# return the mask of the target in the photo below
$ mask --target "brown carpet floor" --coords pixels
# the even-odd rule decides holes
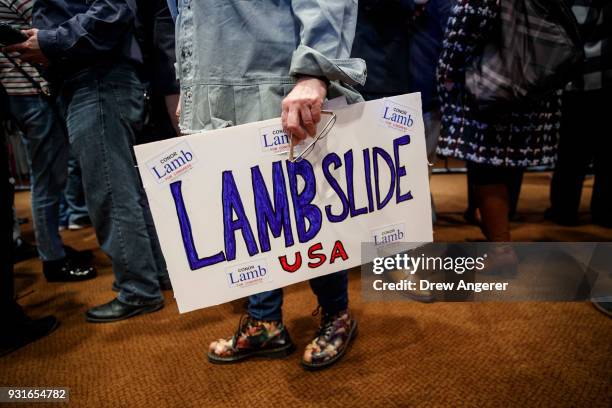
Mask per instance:
[[[16,277],[20,300],[30,315],[39,316],[53,312],[61,321],[61,327],[51,335],[0,360],[0,386],[61,386],[71,388],[70,405],[82,407],[304,407],[470,406],[611,407],[612,355],[612,320],[599,313],[589,303],[445,303],[423,304],[406,302],[368,303],[361,301],[359,273],[352,272],[350,286],[352,307],[359,320],[361,333],[343,362],[325,372],[304,372],[299,365],[300,353],[319,323],[309,314],[317,305],[306,284],[294,285],[286,290],[284,316],[299,350],[286,360],[252,361],[232,366],[212,366],[204,359],[208,341],[234,332],[241,312],[240,301],[180,316],[169,292],[165,309],[157,313],[114,324],[94,325],[85,323],[83,314],[89,307],[112,299],[110,263],[99,249],[95,251],[100,278],[77,284],[48,284],[42,279],[38,260],[17,264]],[[518,221],[513,224],[513,238],[517,241],[612,241],[612,230],[589,225],[587,213],[583,214],[583,225],[573,228],[558,227],[543,220],[542,213],[547,205],[549,173],[527,175],[521,198]],[[477,227],[464,225],[461,214],[465,206],[465,177],[461,175],[434,175],[431,186],[440,214],[435,236],[438,241],[483,239]],[[97,248],[92,229],[62,233],[67,243],[79,248]],[[28,193],[17,194],[18,214],[29,217]],[[586,210],[591,189],[588,182],[583,206]],[[26,237],[32,238],[31,224],[24,226]]]

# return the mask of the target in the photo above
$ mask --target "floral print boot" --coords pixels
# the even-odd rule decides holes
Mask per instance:
[[[210,362],[220,364],[237,362],[254,356],[273,358],[282,358],[294,351],[295,347],[286,328],[282,322],[267,321],[259,321],[254,319],[249,316],[246,316],[240,319],[239,327],[234,336],[228,339],[220,339],[211,343],[208,352],[208,358]]]
[[[315,370],[325,368],[333,364],[343,357],[347,350],[350,343],[357,334],[357,322],[352,318],[347,310],[331,315],[323,314],[320,327],[314,339],[306,347],[302,360],[302,364],[306,369]]]

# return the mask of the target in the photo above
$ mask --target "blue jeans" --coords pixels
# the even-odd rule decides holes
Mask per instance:
[[[81,170],[77,159],[71,150],[68,160],[68,172],[66,186],[60,204],[60,224],[66,226],[73,224],[77,224],[84,219],[88,217],[88,211],[86,206],[83,188]]]
[[[9,102],[11,114],[17,122],[24,135],[31,176],[31,194],[34,228],[38,246],[39,255],[43,261],[59,260],[65,257],[62,240],[58,232],[59,222],[59,211],[60,197],[66,181],[68,150],[68,144],[62,118],[58,114],[53,103],[44,97],[39,95],[31,96],[9,96]]]
[[[71,146],[81,168],[85,196],[91,220],[101,247],[111,258],[116,282],[120,290],[117,298],[126,304],[137,305],[158,303],[163,299],[158,280],[167,276],[166,266],[160,247],[145,193],[141,183],[133,153],[133,146],[136,134],[141,129],[144,113],[144,89],[133,67],[128,64],[116,64],[111,66],[90,68],[79,72],[65,81],[60,96]]]
[[[312,290],[317,297],[318,303],[322,308],[325,313],[333,314],[345,310],[348,306],[348,276],[346,271],[339,272],[315,278],[309,281]],[[282,289],[276,289],[250,296],[248,302],[248,314],[253,318],[258,320],[273,321],[278,321],[282,320],[282,313],[283,293]]]

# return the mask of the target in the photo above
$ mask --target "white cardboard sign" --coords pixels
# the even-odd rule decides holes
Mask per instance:
[[[425,142],[419,93],[356,104],[335,110],[337,119],[330,133],[319,141],[303,161],[292,163],[287,160],[286,138],[280,131],[280,118],[190,135],[135,147],[137,160],[180,311],[185,312],[226,302],[249,295],[277,288],[360,265],[362,241],[385,245],[397,242],[432,242],[431,208]],[[324,114],[319,128],[324,127],[327,118]]]

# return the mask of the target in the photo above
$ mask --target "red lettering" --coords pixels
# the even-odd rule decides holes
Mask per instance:
[[[342,242],[338,240],[338,241],[335,242],[334,247],[330,256],[330,264],[334,263],[336,258],[340,257],[345,261],[349,258],[343,246]]]
[[[302,262],[302,260],[300,252],[296,252],[295,255],[296,259],[294,264],[290,265],[289,265],[287,261],[287,257],[284,255],[280,257],[279,258],[280,263],[282,268],[287,272],[293,273],[300,269]]]
[[[325,263],[328,257],[323,253],[323,247],[322,243],[317,243],[309,247],[308,252],[308,259],[311,260],[307,264],[309,268],[314,269],[319,267]],[[289,273],[293,273],[299,270],[302,265],[302,259],[301,252],[295,252],[295,262],[291,265],[287,260],[287,256],[283,255],[278,258],[282,269]],[[342,241],[336,241],[329,257],[329,263],[333,264],[338,257],[345,261],[349,259],[349,257],[344,247]]]
[[[319,251],[323,249],[323,247],[321,243],[317,243],[309,248],[308,252],[308,256],[310,260],[318,259],[318,261],[316,262],[309,262],[308,265],[309,268],[313,269],[318,267],[325,263],[326,259],[326,255],[319,253],[315,253],[315,251]]]

